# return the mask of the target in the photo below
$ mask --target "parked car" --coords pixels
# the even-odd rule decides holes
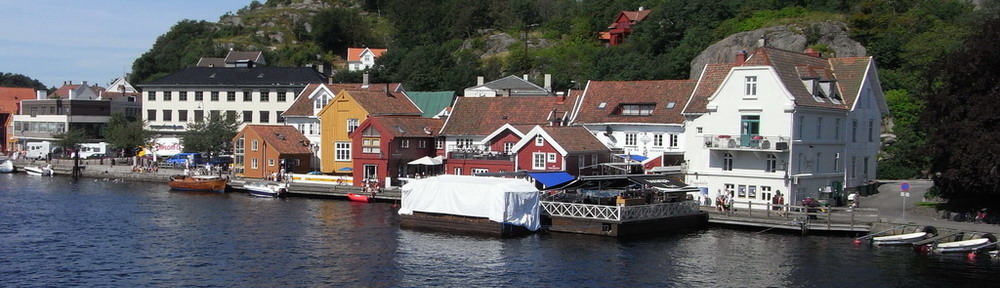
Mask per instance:
[[[195,166],[203,163],[201,153],[178,153],[166,159],[164,162],[166,165],[177,166],[182,166],[186,164],[194,165]],[[187,163],[192,161],[194,163]]]
[[[211,164],[213,166],[217,166],[228,167],[228,165],[233,163],[233,158],[229,156],[218,156],[210,159],[207,163]]]

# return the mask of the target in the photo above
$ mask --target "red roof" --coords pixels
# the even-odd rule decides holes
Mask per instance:
[[[286,125],[246,125],[240,134],[244,134],[251,130],[265,143],[281,154],[311,154],[309,147],[310,141],[299,131],[295,127]]]
[[[394,92],[386,92],[379,90],[364,90],[344,89],[355,101],[357,104],[367,111],[369,115],[374,116],[409,115],[421,116],[422,112],[404,93]]]
[[[443,135],[488,135],[505,124],[518,125],[549,125],[550,117],[554,109],[556,115],[560,117],[571,110],[577,94],[571,93],[565,98],[558,96],[529,96],[507,97],[458,97],[441,133]]]
[[[374,91],[385,91],[387,84],[383,83],[375,84],[369,84],[368,88],[360,88],[364,85],[361,83],[337,83],[333,84],[310,84],[301,92],[290,106],[281,116],[313,116],[313,103],[309,97],[312,94],[323,85],[327,87],[334,95],[345,89],[354,89],[352,90],[366,89]],[[395,92],[404,92],[401,83],[388,83],[388,90]]]
[[[590,81],[585,91],[579,108],[573,124],[582,123],[631,123],[680,124],[685,122],[681,112],[697,83],[693,80],[653,80],[649,81]],[[654,107],[651,115],[620,115],[618,107],[627,104],[652,104]]]
[[[733,67],[736,66],[735,63],[713,63],[706,66],[688,104],[682,112],[685,113],[707,113],[708,98],[712,96],[726,78]]]
[[[366,121],[375,121],[384,129],[383,132],[388,133],[395,138],[397,137],[432,138],[437,136],[440,129],[443,124],[444,120],[440,119],[416,117],[404,116],[375,116]]]
[[[31,100],[36,98],[35,90],[31,88],[4,87],[0,87],[0,113],[18,114],[18,105],[21,100],[27,99]]]
[[[371,51],[374,57],[377,58],[381,56],[387,49],[383,49],[361,48],[348,48],[348,55],[347,60],[352,62],[357,61],[361,61],[361,55],[366,49]]]
[[[574,152],[597,151],[609,151],[608,147],[599,141],[588,129],[583,126],[541,126],[544,131],[560,146],[569,153]]]

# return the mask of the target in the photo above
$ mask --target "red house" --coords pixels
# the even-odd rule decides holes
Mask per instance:
[[[310,171],[310,162],[312,158],[312,152],[309,148],[309,140],[294,127],[283,125],[247,125],[233,137],[234,155],[237,159],[236,163],[244,163],[242,177],[253,178],[264,178],[271,175],[280,173],[283,168],[285,172],[300,173],[306,173]]]
[[[449,154],[448,167],[452,174],[461,175],[474,175],[482,173],[499,173],[516,171],[515,162],[514,163],[515,156],[513,148],[518,142],[522,140],[526,132],[531,129],[535,125],[517,125],[505,124],[485,137],[483,141],[479,143],[482,147],[487,147],[484,151],[464,150],[453,151]]]
[[[380,187],[393,186],[399,186],[398,178],[411,177],[415,174],[440,167],[425,167],[443,165],[439,163],[432,165],[410,165],[409,163],[425,157],[429,160],[437,155],[435,140],[443,124],[443,120],[439,119],[414,117],[410,116],[370,116],[351,134],[353,161],[353,183],[357,186],[364,185],[364,180],[377,181]]]
[[[516,152],[516,165],[518,170],[524,170],[533,172],[554,171],[564,171],[575,176],[598,174],[599,170],[597,164],[610,161],[611,151],[583,126],[536,126],[526,134],[524,138],[513,147]]]
[[[615,46],[622,43],[627,36],[632,32],[632,26],[644,20],[652,10],[646,10],[642,7],[639,7],[638,11],[621,11],[613,22],[609,26],[607,32],[600,33],[602,40],[607,41],[610,46]]]

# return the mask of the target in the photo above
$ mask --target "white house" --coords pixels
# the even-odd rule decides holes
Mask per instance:
[[[686,136],[687,183],[702,188],[702,193],[713,199],[721,193],[733,193],[736,202],[769,203],[777,192],[785,195],[786,204],[795,204],[807,197],[834,202],[834,198],[864,187],[875,178],[876,159],[880,146],[881,117],[888,111],[872,57],[824,58],[810,50],[802,53],[761,46],[748,56],[744,51],[738,55],[736,63],[707,64],[684,112],[687,119]]]
[[[361,71],[372,67],[375,63],[375,59],[381,56],[388,49],[372,49],[367,47],[365,48],[348,48],[348,71]]]

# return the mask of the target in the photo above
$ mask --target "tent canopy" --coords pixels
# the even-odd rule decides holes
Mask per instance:
[[[540,226],[539,205],[539,192],[532,184],[522,179],[451,175],[441,175],[409,182],[402,187],[402,197],[401,204],[398,214],[403,215],[411,215],[415,212],[433,213],[486,218],[494,222],[523,226],[535,232]]]
[[[575,179],[575,177],[566,172],[560,171],[556,172],[528,172],[527,175],[531,177],[545,186],[542,187],[547,188],[566,183]]]
[[[436,165],[440,165],[444,162],[439,157],[441,156],[435,157],[425,156],[412,161],[411,161],[406,164],[411,165],[426,165],[431,166]]]

